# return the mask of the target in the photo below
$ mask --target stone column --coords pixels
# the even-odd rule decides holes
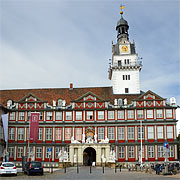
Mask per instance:
[[[69,151],[69,158],[72,165],[74,158],[73,160],[74,154],[74,147],[71,145],[70,144]]]

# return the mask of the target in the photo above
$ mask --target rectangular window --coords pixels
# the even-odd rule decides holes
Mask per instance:
[[[134,139],[134,127],[128,127],[128,139]]]
[[[154,146],[148,146],[148,152],[149,158],[154,158]]]
[[[129,154],[129,158],[134,158],[134,146],[129,146],[128,149]]]
[[[62,140],[62,136],[61,138],[62,132],[62,128],[56,128],[55,133],[55,139],[58,140]]]
[[[119,158],[124,158],[124,146],[119,146]]]
[[[158,146],[158,157],[163,157],[163,154],[164,150],[163,146]]]
[[[52,128],[46,128],[46,140],[52,140]]]
[[[144,111],[142,110],[137,110],[137,119],[143,119],[144,117]]]
[[[47,112],[47,120],[52,120],[52,112]]]
[[[169,147],[169,157],[174,157],[174,147],[175,146],[171,145]]]
[[[39,133],[38,140],[42,140],[42,134],[43,128],[39,128]]]
[[[43,120],[43,112],[39,112],[39,120]]]
[[[23,154],[23,147],[18,147],[17,159],[18,158],[22,158]]]
[[[24,140],[24,128],[18,128],[18,140]]]
[[[71,128],[65,128],[65,140],[71,140]]]
[[[76,134],[75,139],[78,140],[82,140],[82,128],[75,128],[75,136]]]
[[[48,149],[50,149],[51,148],[52,151],[52,149],[51,147],[47,147],[46,147],[46,151],[45,158],[49,158],[49,154]],[[53,152],[51,152],[51,153],[52,153]]]
[[[163,126],[157,126],[157,138],[159,139],[163,139]]]
[[[154,127],[153,126],[149,126],[148,129],[148,139],[154,139]]]
[[[41,158],[42,156],[42,148],[41,147],[37,147],[36,150],[36,158]]]
[[[56,120],[62,120],[62,112],[56,112]]]
[[[9,157],[12,158],[14,157],[14,147],[9,147]]]
[[[170,109],[166,109],[166,118],[172,118],[172,110]]]
[[[156,111],[157,115],[157,119],[162,119],[163,117],[163,111],[164,110],[160,109]]]
[[[29,110],[28,115],[28,116],[27,120],[30,121],[31,119],[31,112]]]
[[[153,117],[153,110],[147,110],[147,117],[148,119],[152,119]]]
[[[173,126],[167,126],[167,139],[173,139]]]
[[[87,120],[93,120],[93,111],[88,111],[86,112],[87,114]]]
[[[15,128],[9,128],[9,140],[14,140],[15,138]]]
[[[15,120],[15,112],[10,112],[10,120]]]
[[[108,111],[108,119],[114,119],[114,111]]]
[[[130,80],[130,75],[128,75],[128,80]]]
[[[98,140],[103,140],[104,138],[104,128],[100,127],[98,129]]]
[[[115,139],[114,136],[114,127],[108,127],[108,136],[109,140],[114,140]]]
[[[76,120],[82,120],[82,111],[76,111]]]
[[[125,88],[125,93],[129,93],[129,88]]]
[[[98,120],[103,120],[104,118],[104,111],[97,111],[98,113]]]
[[[141,135],[142,135],[142,139],[144,139],[144,128],[143,126],[141,131],[141,127],[138,127],[138,139],[141,139]]]
[[[122,110],[118,111],[118,119],[124,119],[124,112],[125,111]]]
[[[60,157],[58,157],[60,150],[61,152],[61,147],[56,147],[55,150],[55,157],[56,159]]]
[[[24,112],[19,112],[19,120],[24,120]]]
[[[27,140],[29,140],[29,128],[27,128]]]
[[[134,117],[134,112],[135,111],[131,110],[126,111],[128,112],[128,119],[133,119]]]
[[[124,140],[124,127],[118,127],[118,139],[120,140]]]
[[[72,120],[72,112],[70,111],[68,112],[66,112],[66,120]]]

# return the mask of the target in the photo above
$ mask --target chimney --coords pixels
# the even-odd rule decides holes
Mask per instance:
[[[73,83],[70,83],[70,86],[69,90],[73,90]]]

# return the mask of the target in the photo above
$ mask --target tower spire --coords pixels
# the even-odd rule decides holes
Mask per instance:
[[[123,5],[120,6],[120,12],[122,18],[123,13],[123,9],[126,7]]]

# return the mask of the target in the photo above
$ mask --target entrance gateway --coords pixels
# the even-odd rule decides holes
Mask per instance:
[[[88,166],[92,166],[92,163],[96,163],[96,152],[94,148],[90,147],[89,147],[85,149],[83,153],[83,165]]]

